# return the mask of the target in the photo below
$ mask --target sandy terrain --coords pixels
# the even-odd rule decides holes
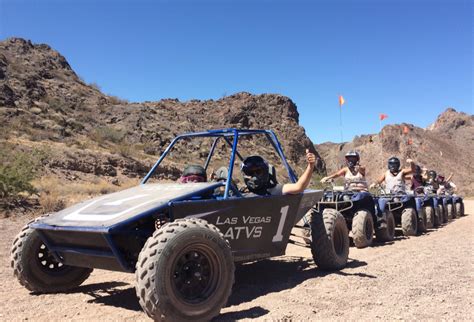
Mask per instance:
[[[309,249],[288,245],[287,256],[240,266],[236,272],[236,281],[228,306],[223,309],[217,320],[228,320],[258,318],[263,319],[335,319],[352,320],[397,319],[474,320],[473,308],[474,262],[474,201],[466,201],[466,213],[470,215],[456,220],[439,229],[432,230],[422,236],[408,238],[398,237],[396,241],[388,245],[378,245],[362,250],[351,248],[349,264],[343,271],[332,273],[321,272],[313,263]],[[134,275],[100,270],[96,270],[82,286],[67,294],[47,295],[31,295],[13,278],[9,260],[9,254],[12,240],[28,218],[14,219],[0,219],[0,320],[121,320],[148,320],[140,308],[134,291]]]

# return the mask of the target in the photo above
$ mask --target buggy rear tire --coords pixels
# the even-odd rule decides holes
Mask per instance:
[[[136,266],[136,292],[141,306],[148,316],[155,320],[169,320],[173,321],[194,320],[207,321],[218,315],[221,309],[226,303],[231,293],[234,277],[235,266],[230,246],[217,227],[200,219],[191,218],[187,219],[179,219],[167,224],[155,231],[145,244],[139,256]]]
[[[404,236],[415,236],[417,233],[417,227],[418,221],[415,209],[411,208],[404,208],[402,212],[401,217],[401,221],[402,231]]]
[[[349,235],[347,226],[343,215],[334,209],[325,208],[322,214],[318,213],[315,209],[311,209],[311,217],[310,221],[311,227],[311,251],[315,262],[318,267],[323,270],[336,270],[341,269],[346,266],[349,252]]]
[[[91,275],[92,269],[65,265],[55,259],[41,239],[37,231],[29,227],[29,223],[26,225],[14,240],[11,252],[11,265],[14,275],[18,280],[20,284],[30,291],[37,293],[52,293],[63,292],[79,286]]]
[[[426,216],[426,227],[427,229],[431,229],[435,227],[436,220],[435,217],[435,212],[433,207],[429,206],[430,207],[424,207],[424,211]]]
[[[377,229],[375,229],[376,240],[380,242],[386,242],[393,241],[395,237],[395,221],[393,213],[387,210],[386,215],[386,227]]]
[[[373,219],[371,213],[365,210],[361,210],[356,212],[353,218],[352,223],[352,236],[354,244],[357,248],[363,248],[367,247],[371,245],[373,240],[374,224]]]
[[[461,202],[457,202],[455,205],[455,206],[457,217],[461,217],[464,216],[464,204]]]
[[[424,208],[421,208],[419,212],[418,213],[418,225],[417,229],[418,233],[425,233],[427,230],[427,218],[426,213]]]

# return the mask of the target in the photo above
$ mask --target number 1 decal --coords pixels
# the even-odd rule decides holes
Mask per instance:
[[[289,206],[286,206],[282,207],[280,212],[281,214],[281,216],[277,231],[275,235],[273,237],[272,242],[279,242],[283,240],[283,237],[282,232],[286,218],[288,212]]]

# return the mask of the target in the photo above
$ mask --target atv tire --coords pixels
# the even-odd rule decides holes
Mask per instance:
[[[456,216],[454,212],[453,204],[447,204],[446,207],[446,211],[448,219],[448,220],[452,220],[456,218]]]
[[[371,245],[373,240],[374,224],[373,219],[371,213],[365,210],[361,210],[356,212],[353,218],[352,223],[352,236],[354,244],[357,248],[363,248],[367,247]]]
[[[464,204],[460,202],[459,202],[455,204],[455,206],[457,217],[461,217],[464,216]]]
[[[11,264],[14,276],[18,279],[20,284],[30,291],[37,293],[49,293],[64,292],[79,286],[88,278],[93,270],[89,268],[85,268],[65,265],[55,259],[41,239],[37,231],[29,227],[29,224],[43,217],[40,217],[26,225],[14,240],[11,252]]]
[[[417,229],[418,233],[425,233],[427,230],[427,218],[426,213],[424,208],[421,208],[419,212],[418,213],[418,225]]]
[[[204,220],[192,218],[193,219],[179,219],[165,225],[156,231],[148,239],[139,255],[136,267],[136,292],[141,306],[148,316],[155,320],[177,321],[190,320],[209,321],[218,314],[230,296],[234,280],[235,267],[230,246],[218,228]]]
[[[426,227],[427,229],[431,229],[435,227],[436,225],[436,221],[434,208],[430,206],[431,207],[424,207],[424,211],[426,216]]]
[[[386,211],[386,227],[377,229],[375,230],[376,240],[380,242],[386,242],[393,241],[395,237],[395,221],[393,213],[389,211]]]
[[[322,215],[313,209],[311,211],[311,221],[310,219],[312,240],[311,245],[311,251],[315,262],[318,267],[323,270],[336,270],[341,269],[346,266],[349,252],[349,238],[348,229],[343,215],[334,209],[325,208]]]
[[[435,209],[434,207],[435,213],[435,226],[437,227],[441,227],[443,222],[442,207],[443,206],[438,205]]]
[[[442,223],[447,223],[448,221],[448,216],[446,207],[445,207],[442,205],[440,205],[441,209],[442,217]]]
[[[415,236],[417,233],[417,227],[418,221],[415,209],[411,208],[404,208],[402,212],[401,217],[401,221],[402,231],[404,236]]]

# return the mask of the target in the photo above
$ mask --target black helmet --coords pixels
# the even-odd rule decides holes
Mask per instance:
[[[436,171],[432,170],[431,170],[426,174],[428,174],[428,178],[434,180],[436,179],[437,175]]]
[[[391,172],[395,172],[399,171],[400,167],[400,160],[396,157],[391,157],[388,161],[388,168],[390,171]]]
[[[354,151],[351,150],[345,154],[345,157],[346,163],[349,168],[351,168],[355,167],[360,160],[360,156],[358,152]]]
[[[241,165],[241,171],[244,178],[244,181],[250,191],[256,193],[261,192],[268,187],[270,179],[269,168],[268,163],[261,157],[256,155],[254,156],[250,156],[244,159]]]

